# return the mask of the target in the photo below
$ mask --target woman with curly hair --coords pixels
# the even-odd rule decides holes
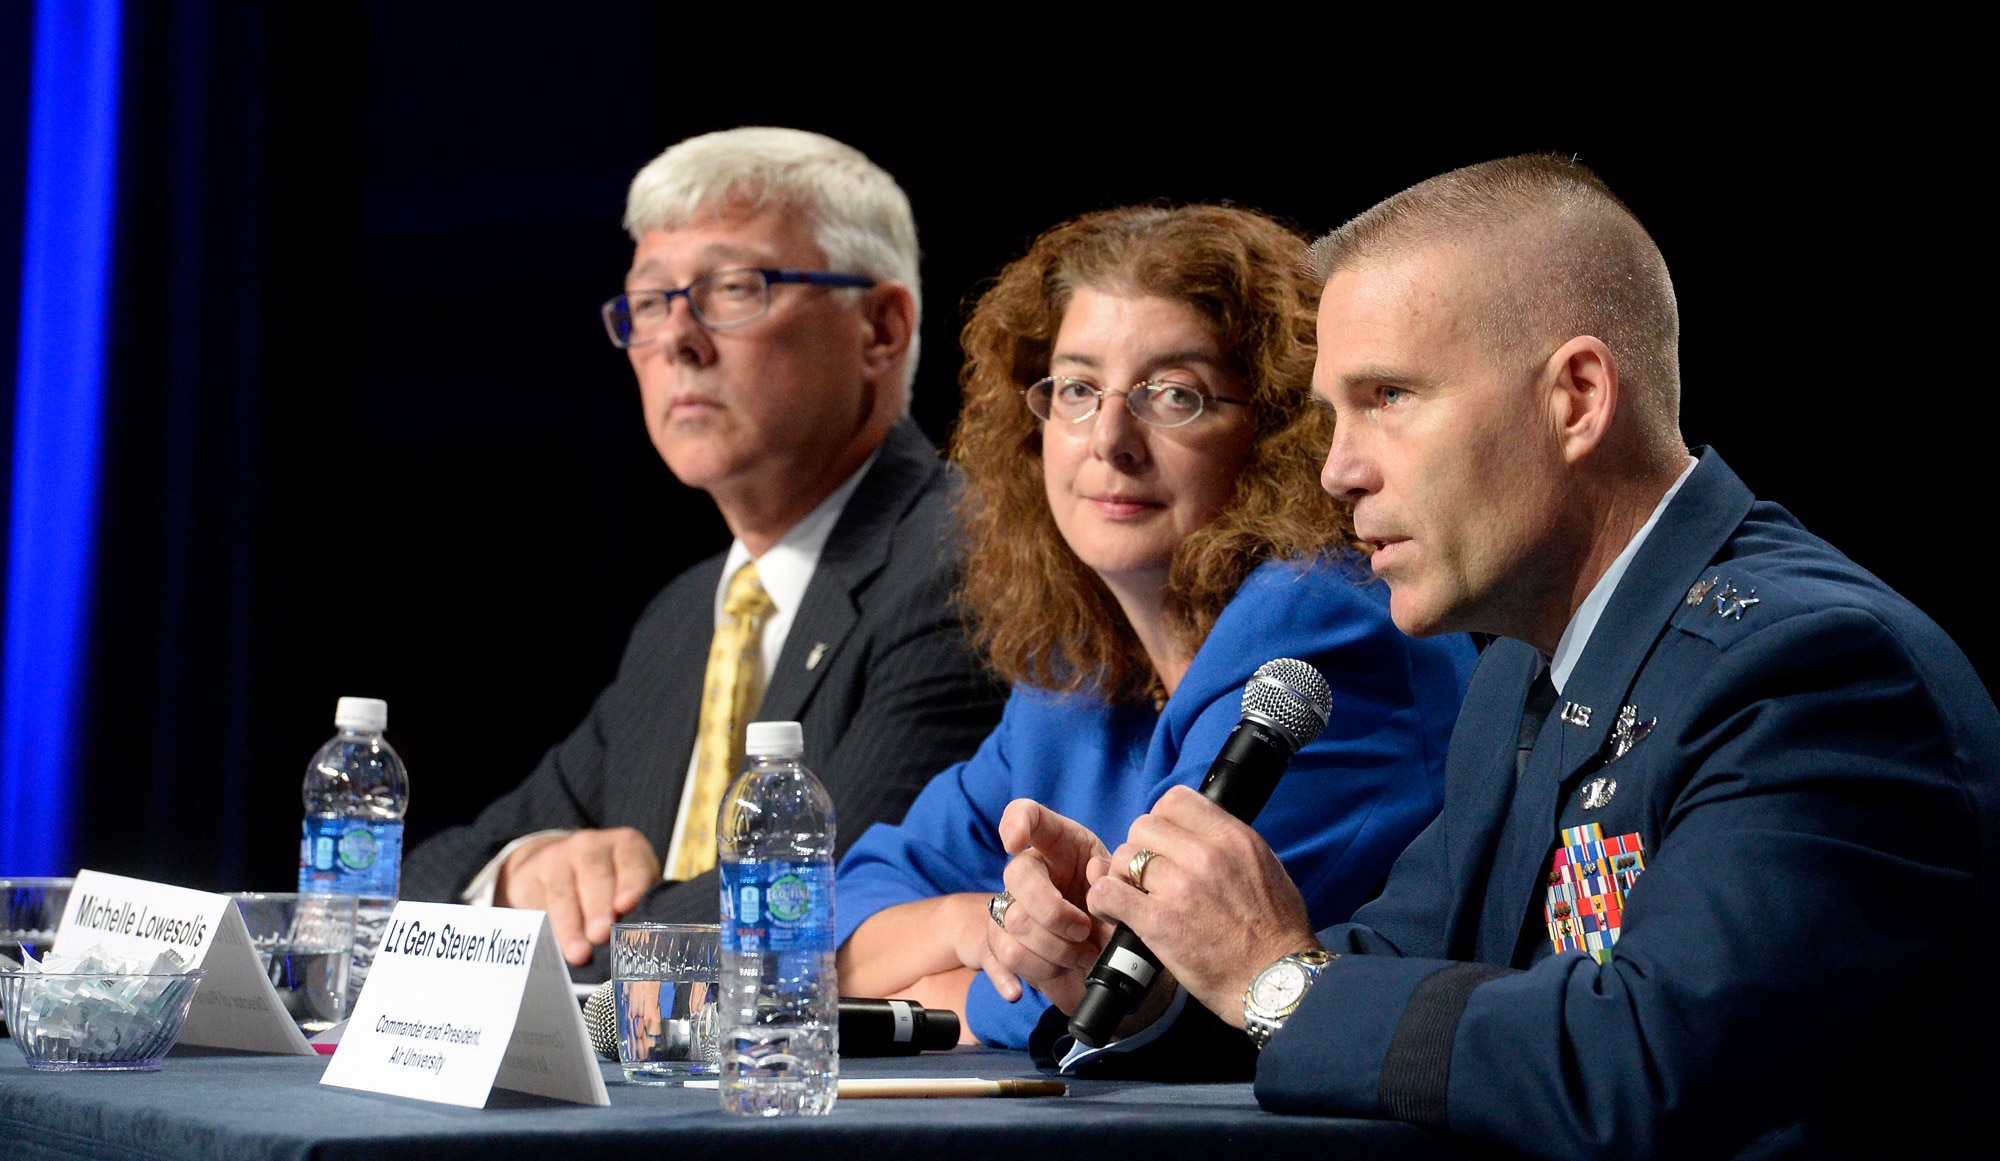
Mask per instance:
[[[960,1012],[965,1030],[987,1044],[1021,1047],[1050,1002],[1070,1012],[1108,931],[1072,907],[1062,935],[996,899],[1010,857],[1039,858],[1015,799],[1029,799],[1114,841],[1172,785],[1196,785],[1238,721],[1244,685],[1262,662],[1292,656],[1317,666],[1334,688],[1333,714],[1324,734],[1301,750],[1255,825],[1304,891],[1316,927],[1340,921],[1376,890],[1396,856],[1441,807],[1443,755],[1475,654],[1466,637],[1411,641],[1391,625],[1386,588],[1371,581],[1345,509],[1314,485],[1333,420],[1310,396],[1317,285],[1301,266],[1304,240],[1266,216],[1228,206],[1134,207],[1088,214],[1048,231],[983,294],[964,330],[964,408],[950,454],[963,473],[964,600],[978,647],[1015,689],[1000,724],[974,757],[937,775],[898,826],[872,827],[841,861],[837,890],[842,992],[909,998]]]

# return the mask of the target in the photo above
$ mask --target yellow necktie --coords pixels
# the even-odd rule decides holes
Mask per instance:
[[[760,581],[753,561],[742,566],[729,583],[723,606],[723,617],[714,634],[706,669],[697,736],[697,761],[678,853],[668,878],[686,881],[713,867],[716,861],[715,825],[720,802],[743,762],[746,728],[761,699],[762,671],[760,660],[762,627],[774,606]]]

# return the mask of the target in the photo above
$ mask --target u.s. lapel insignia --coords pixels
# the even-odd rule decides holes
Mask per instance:
[[[1592,810],[1600,808],[1609,803],[1618,786],[1616,780],[1604,777],[1597,777],[1586,783],[1579,792],[1579,801],[1583,809]]]
[[[805,667],[808,671],[815,670],[828,648],[827,643],[821,642],[815,644],[809,652],[805,662]]]
[[[1708,594],[1720,581],[1720,577],[1713,577],[1706,580],[1699,581],[1691,587],[1687,594],[1685,602],[1688,607],[1696,607],[1702,604]]]
[[[1558,719],[1569,725],[1581,728],[1589,728],[1592,712],[1592,707],[1574,702],[1565,702]]]
[[[1612,750],[1607,762],[1615,761],[1623,757],[1637,744],[1648,736],[1657,723],[1657,717],[1641,721],[1637,719],[1637,710],[1635,704],[1622,707],[1614,723],[1610,741]]]

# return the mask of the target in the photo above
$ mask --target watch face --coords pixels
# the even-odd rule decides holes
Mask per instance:
[[[1261,1012],[1275,1014],[1287,1011],[1299,1002],[1306,987],[1307,973],[1301,965],[1288,961],[1281,961],[1264,970],[1253,983],[1250,997],[1251,1005]]]

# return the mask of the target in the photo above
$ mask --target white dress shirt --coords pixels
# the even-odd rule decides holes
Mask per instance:
[[[759,644],[762,686],[767,687],[824,547],[854,491],[880,454],[879,448],[863,464],[764,553],[754,558],[740,538],[731,542],[714,595],[713,618],[719,628],[728,583],[742,565],[755,559],[760,582],[774,605],[764,622]],[[565,828],[534,832],[511,841],[484,866],[461,893],[462,902],[477,906],[492,905],[500,867],[519,847],[542,838],[569,834]],[[687,775],[669,847],[662,858],[664,867],[674,866],[681,844],[698,758],[698,744],[691,748]]]

